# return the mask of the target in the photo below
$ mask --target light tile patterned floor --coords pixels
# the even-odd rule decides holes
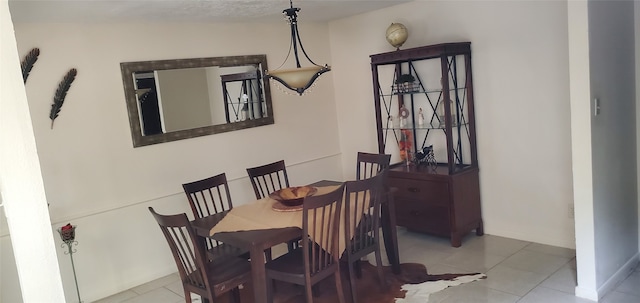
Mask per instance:
[[[399,245],[402,262],[416,262],[425,264],[430,274],[446,273],[481,272],[487,274],[487,279],[449,288],[430,296],[429,303],[587,303],[592,302],[574,296],[576,281],[575,250],[487,235],[480,237],[469,235],[464,240],[461,248],[452,248],[447,239],[409,232],[399,227]],[[184,302],[182,287],[177,274],[172,274],[98,301],[96,303],[175,303]],[[640,269],[638,269],[600,301],[607,303],[640,303]],[[279,246],[274,251],[274,255],[284,252],[287,247]],[[192,301],[200,302],[198,297]]]

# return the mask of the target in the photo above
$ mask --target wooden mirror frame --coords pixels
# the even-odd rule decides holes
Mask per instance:
[[[266,117],[243,121],[169,132],[160,134],[148,135],[143,136],[140,124],[140,114],[138,110],[137,99],[134,87],[133,73],[143,71],[209,67],[213,66],[226,67],[253,65],[259,66],[260,71],[268,70],[266,55],[232,56],[186,59],[128,62],[121,63],[122,78],[131,133],[134,147],[138,147],[220,133],[267,125],[274,124],[273,110],[269,83],[262,78],[262,84],[266,109]]]

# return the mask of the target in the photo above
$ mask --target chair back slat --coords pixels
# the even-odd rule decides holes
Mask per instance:
[[[309,275],[312,276],[319,272],[337,264],[339,256],[339,237],[340,215],[344,190],[344,184],[337,189],[329,193],[322,195],[306,197],[303,204],[303,233],[302,244],[308,246],[303,248],[305,266],[308,270]]]
[[[358,152],[357,157],[357,162],[356,179],[359,180],[369,178],[374,176],[381,171],[388,168],[390,164],[391,155],[387,154],[374,154],[370,153]]]
[[[287,174],[284,159],[276,162],[256,167],[246,169],[248,174],[257,199],[261,199],[266,197],[271,193],[277,190],[288,187],[290,186]]]
[[[206,263],[204,248],[193,230],[187,217],[184,213],[176,215],[171,215],[167,216],[156,213],[152,207],[148,208],[156,220],[171,249],[174,260],[178,266],[178,270],[182,281],[196,287],[204,289],[209,288],[209,282],[203,273],[203,269]]]
[[[193,214],[195,218],[203,218],[224,211],[231,210],[233,207],[225,172],[215,176],[193,182],[182,184],[185,193],[189,202]],[[207,237],[206,244],[208,250],[222,243]]]
[[[177,251],[185,274],[190,284],[203,288],[204,288],[204,279],[201,273],[198,269],[196,262],[195,250],[190,240],[185,233],[184,228],[169,227],[168,230],[177,248]]]
[[[188,183],[182,185],[191,207],[193,214],[196,218],[200,218],[224,211],[234,208],[232,202],[225,173],[223,173],[218,175],[204,179]]]
[[[345,203],[344,207],[345,211],[344,229],[347,253],[352,255],[356,254],[365,255],[373,251],[378,244],[380,221],[380,207],[384,197],[384,186],[388,170],[384,170],[373,177],[367,179],[345,182]]]

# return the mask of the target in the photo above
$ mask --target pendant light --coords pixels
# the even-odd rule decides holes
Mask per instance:
[[[327,65],[321,66],[312,61],[307,54],[301,42],[297,25],[297,14],[301,8],[294,8],[292,4],[292,0],[290,0],[290,8],[283,10],[283,14],[290,27],[291,37],[289,52],[283,63],[278,69],[270,71],[266,71],[266,77],[276,81],[288,89],[292,90],[302,96],[306,90],[313,86],[316,79],[323,73],[330,71],[330,66]],[[295,59],[296,68],[288,69],[280,69],[287,61],[291,53],[292,48]],[[306,67],[301,67],[298,49],[302,52],[308,61],[314,65]]]

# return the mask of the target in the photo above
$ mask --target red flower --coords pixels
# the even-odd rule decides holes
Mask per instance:
[[[74,241],[75,237],[75,226],[74,226],[69,223],[66,225],[61,227],[59,231],[60,234],[63,241],[67,242],[68,241]]]

